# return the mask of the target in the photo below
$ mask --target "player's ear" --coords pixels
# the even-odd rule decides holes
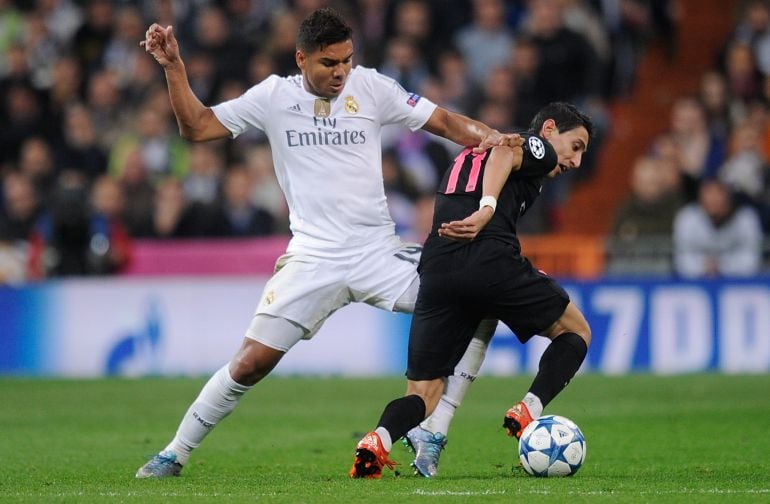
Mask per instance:
[[[302,51],[298,49],[295,54],[295,60],[297,65],[300,69],[300,70],[304,71],[305,69],[306,56],[305,55]]]
[[[540,136],[546,139],[550,139],[550,138],[554,131],[557,131],[558,129],[554,120],[552,119],[545,120],[541,129]]]

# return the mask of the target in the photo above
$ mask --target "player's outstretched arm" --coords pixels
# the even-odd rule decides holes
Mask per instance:
[[[519,134],[503,134],[479,121],[474,120],[464,115],[449,111],[441,107],[437,107],[422,129],[455,142],[466,147],[473,147],[474,153],[480,153],[494,146],[518,146],[523,145],[523,140]]]
[[[491,206],[483,202],[488,196],[496,203],[501,191],[511,172],[520,169],[523,157],[523,150],[520,145],[515,147],[501,146],[491,148],[490,156],[485,167],[482,185],[482,192],[483,196],[480,208],[469,216],[462,220],[442,223],[438,230],[439,236],[459,241],[469,241],[474,240],[493,217],[495,209]]]
[[[139,43],[147,53],[151,54],[163,68],[167,82],[171,104],[177,120],[181,136],[191,141],[202,141],[225,137],[229,136],[229,132],[218,120],[211,109],[203,105],[194,94],[189,84],[184,64],[181,57],[178,44],[174,35],[172,26],[162,27],[154,22],[146,32],[144,41]]]

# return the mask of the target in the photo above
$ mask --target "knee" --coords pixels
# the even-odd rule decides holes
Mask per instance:
[[[229,365],[230,374],[233,380],[242,385],[250,386],[255,384],[270,373],[280,360],[284,353],[274,349],[272,349],[252,340],[247,340],[233,358]]]
[[[574,332],[580,336],[585,342],[587,347],[589,347],[591,342],[592,337],[592,333],[590,327],[587,322],[584,321],[578,329]]]

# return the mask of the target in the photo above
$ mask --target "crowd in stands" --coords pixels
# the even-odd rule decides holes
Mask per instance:
[[[521,223],[524,234],[550,232],[571,184],[589,178],[611,121],[606,104],[632,93],[637,60],[651,37],[675,54],[674,0],[0,0],[0,242],[0,283],[61,276],[120,272],[130,258],[131,240],[144,239],[246,237],[288,232],[287,209],[272,170],[270,149],[261,133],[253,130],[235,139],[192,145],[179,137],[160,67],[139,45],[149,24],[174,25],[193,91],[208,106],[238,96],[270,74],[288,75],[298,72],[294,59],[296,30],[302,17],[327,4],[339,10],[354,26],[355,63],[379,69],[409,89],[446,107],[477,118],[502,131],[525,129],[536,110],[552,100],[574,101],[594,118],[599,134],[576,177],[559,177]],[[764,0],[749,1],[713,70],[702,76],[702,87],[672,105],[670,127],[633,166],[633,191],[619,212],[612,236],[628,250],[652,237],[673,237],[676,230],[692,231],[693,225],[678,226],[688,205],[702,205],[701,183],[715,178],[731,192],[730,205],[756,215],[760,227],[740,226],[748,234],[770,230],[768,159],[770,155],[770,8]],[[436,183],[459,149],[425,133],[394,129],[384,131],[384,181],[398,233],[420,241],[424,236]],[[737,211],[729,210],[728,216],[704,220],[717,235]],[[708,261],[708,274],[718,274],[720,260]],[[677,246],[696,241],[676,237]]]
[[[647,153],[635,162],[631,176],[632,191],[617,213],[612,233],[609,272],[626,274],[674,274],[684,278],[711,278],[723,276],[753,276],[763,271],[763,242],[770,231],[770,3],[765,0],[751,0],[744,3],[736,24],[710,70],[700,76],[700,86],[691,95],[678,97],[672,104],[668,128],[650,145]]]

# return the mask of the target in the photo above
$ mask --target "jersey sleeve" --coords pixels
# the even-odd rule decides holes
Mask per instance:
[[[370,73],[369,77],[378,104],[377,108],[381,124],[401,124],[408,127],[413,131],[419,129],[426,123],[437,107],[433,102],[415,93],[410,93],[394,80],[373,70],[367,69]]]
[[[258,84],[252,87],[239,97],[222,103],[212,107],[212,110],[219,121],[230,131],[232,138],[236,138],[250,127],[254,127],[264,131],[269,111],[270,96],[278,81],[278,76],[273,75]]]
[[[536,135],[525,135],[525,140],[523,147],[523,156],[522,165],[520,169],[514,172],[513,176],[522,177],[541,177],[547,174],[557,166],[558,160],[557,154],[549,142]]]

